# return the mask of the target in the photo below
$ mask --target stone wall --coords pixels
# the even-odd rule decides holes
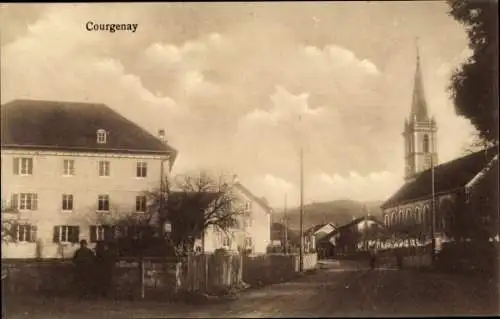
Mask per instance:
[[[67,295],[75,292],[74,279],[74,267],[71,262],[57,259],[51,260],[34,260],[2,260],[2,272],[7,274],[4,283],[5,294],[40,294]],[[170,294],[176,291],[180,285],[179,275],[180,271],[180,264],[172,260],[156,258],[146,258],[141,266],[141,262],[137,259],[122,259],[117,261],[112,280],[112,296],[119,298],[123,297],[132,298],[160,294]]]

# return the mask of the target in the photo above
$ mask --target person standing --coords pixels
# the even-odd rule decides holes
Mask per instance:
[[[76,250],[73,258],[73,262],[75,266],[75,280],[76,288],[78,292],[80,297],[85,298],[90,297],[92,293],[93,273],[95,262],[95,256],[91,249],[87,247],[87,240],[80,240],[80,248]]]
[[[113,276],[117,255],[116,248],[110,243],[103,242],[99,242],[96,246],[96,280],[96,287],[99,294],[104,297],[108,295],[110,291],[112,283]]]

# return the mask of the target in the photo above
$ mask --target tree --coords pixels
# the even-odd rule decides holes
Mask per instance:
[[[479,132],[479,136],[486,141],[498,143],[498,90],[499,86],[498,79],[498,2],[494,0],[475,1],[469,0],[448,0],[451,9],[449,13],[453,18],[465,26],[469,41],[469,47],[473,52],[472,56],[453,72],[449,89],[455,104],[456,113],[469,119]]]
[[[124,212],[116,208],[112,208],[109,212],[101,213],[89,219],[89,226],[91,232],[97,232],[97,225],[102,226],[103,240],[109,243],[116,244],[117,252],[120,256],[132,256],[136,257],[145,256],[163,256],[168,255],[169,251],[173,256],[174,252],[171,246],[160,236],[161,232],[160,226],[154,218],[158,215],[152,209],[148,209],[144,212],[138,213]],[[97,235],[94,233],[90,235],[90,241],[97,240]]]
[[[159,211],[158,222],[161,226],[168,221],[172,226],[172,231],[168,237],[176,247],[180,247],[181,253],[185,253],[193,250],[196,239],[204,240],[203,235],[206,229],[210,228],[223,233],[227,236],[230,230],[236,228],[239,224],[240,218],[244,215],[245,208],[239,199],[231,181],[222,175],[216,176],[202,171],[190,174],[177,176],[170,181],[165,181],[165,187],[163,191],[157,190],[148,193],[153,203],[152,210]]]
[[[3,201],[1,207],[2,231],[2,244],[7,243],[11,243],[15,242],[16,235],[15,233],[15,226],[18,222],[19,216],[18,210],[10,206],[6,206]]]

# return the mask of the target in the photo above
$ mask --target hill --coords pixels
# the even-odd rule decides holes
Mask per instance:
[[[374,217],[381,219],[382,213],[380,206],[381,202],[372,201],[370,202],[361,202],[345,199],[347,200],[337,200],[329,202],[312,203],[304,206],[304,219],[303,221],[305,230],[311,227],[322,223],[331,222],[340,225],[350,222],[355,217],[360,217],[366,214],[366,210]],[[288,227],[291,229],[299,229],[300,215],[300,210],[298,207],[289,209],[287,213],[288,217]],[[273,213],[273,222],[283,223],[284,219],[284,211],[277,211]]]

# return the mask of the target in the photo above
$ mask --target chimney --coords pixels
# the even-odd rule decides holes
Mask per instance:
[[[165,130],[163,129],[159,129],[158,132],[158,138],[164,143],[166,143],[165,132]]]

